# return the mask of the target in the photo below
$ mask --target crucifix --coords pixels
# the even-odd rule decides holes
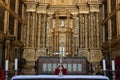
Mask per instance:
[[[59,68],[60,72],[59,70],[59,76],[60,76],[64,75],[62,73],[63,68],[62,65],[62,60],[64,52],[64,47],[60,47],[60,61]]]

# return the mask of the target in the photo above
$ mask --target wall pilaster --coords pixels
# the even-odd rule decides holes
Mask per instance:
[[[43,31],[42,29],[43,33],[43,48],[46,48],[46,28],[47,24],[46,26],[47,23],[46,19],[47,21],[47,14],[43,14],[43,22],[44,20],[42,27]]]
[[[31,47],[36,47],[36,12],[32,12],[32,14],[31,14],[33,18],[32,19],[32,27],[31,25],[32,29],[31,27],[32,32],[31,37],[32,35],[31,43]]]
[[[14,34],[16,37],[17,38],[18,26],[18,19],[15,19],[14,22]],[[18,16],[19,3],[19,0],[16,0],[15,3],[15,11]]]
[[[95,18],[96,22],[95,21],[96,25],[96,34],[97,32],[96,36],[97,40],[96,38],[96,48],[100,48],[100,30],[99,26],[100,28],[99,21],[99,15],[100,14],[96,13],[96,20]]]
[[[30,38],[29,40],[30,36],[29,38],[30,32],[29,28],[30,30],[30,14],[32,13],[28,12],[27,15],[27,26],[26,24],[27,28],[27,29],[26,33],[27,31],[26,36],[26,47],[29,47],[29,44],[30,40],[29,42]]]
[[[48,20],[47,25],[47,43],[46,44],[48,48],[48,55],[51,56],[53,48],[52,44],[53,46],[52,39],[53,36],[52,35],[53,23],[53,15],[49,14],[51,15],[48,15],[48,19],[46,20]]]
[[[85,48],[88,48],[88,14],[84,14],[85,18]]]
[[[91,48],[95,47],[93,46],[94,40],[93,42],[94,38],[93,40],[94,36],[93,38],[94,30],[93,32],[94,28],[94,22],[93,17],[94,19],[94,13],[91,12],[90,15],[90,40],[89,47]]]
[[[37,41],[37,48],[40,48],[41,41],[40,37],[41,39],[40,35],[41,37],[41,19],[42,21],[41,16],[42,16],[39,12],[38,17],[38,22],[39,20],[38,25],[38,31],[37,29],[38,33],[38,34],[37,38],[38,36]]]
[[[112,39],[112,28],[111,23],[111,19],[109,19],[108,22],[108,39]],[[107,5],[108,14],[112,13],[111,12],[111,0],[107,0],[107,3],[108,7]]]
[[[116,14],[117,24],[117,36],[119,36],[120,34],[120,10],[118,10]],[[119,6],[120,8],[120,0],[116,0],[116,2],[117,8]]]
[[[4,20],[4,33],[6,34],[9,30],[9,13],[6,9],[5,11]],[[10,0],[5,0],[5,1],[8,5],[8,7],[10,7],[9,4],[10,4]]]
[[[27,21],[26,28],[27,26],[26,30],[27,28],[26,39],[26,47],[33,47],[34,49],[35,45],[35,42],[36,44],[35,39],[35,28],[36,24],[35,26],[36,22],[36,8],[37,2],[25,2],[25,3],[27,6],[26,10],[27,18],[26,17]]]
[[[82,28],[83,24],[82,26],[83,16],[83,14],[81,14],[79,15],[80,23],[79,21],[80,25],[80,35],[79,33],[80,37],[80,47],[81,49],[83,45],[83,41],[82,32],[83,31]]]

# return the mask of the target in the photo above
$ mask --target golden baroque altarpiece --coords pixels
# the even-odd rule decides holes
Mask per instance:
[[[29,70],[28,66],[32,68],[29,69],[33,68],[34,61],[36,61],[39,56],[49,56],[53,57],[54,56],[58,56],[59,51],[59,47],[61,46],[64,47],[65,51],[65,55],[63,56],[68,57],[66,56],[72,57],[76,56],[79,57],[83,56],[87,57],[88,61],[92,62],[96,62],[95,63],[100,61],[102,57],[101,49],[102,37],[101,35],[102,33],[99,20],[100,8],[101,2],[98,0],[24,0],[24,14],[25,12],[24,18],[25,22],[26,22],[23,28],[23,36],[24,34],[23,40],[25,44],[23,57],[27,60],[27,67]]]

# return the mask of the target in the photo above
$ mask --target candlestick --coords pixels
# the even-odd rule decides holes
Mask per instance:
[[[7,59],[5,62],[5,70],[8,71],[8,65],[9,63]]]
[[[18,59],[16,57],[15,62],[15,70],[19,69],[18,68]]]
[[[115,62],[116,61],[112,60],[112,70],[115,71]]]
[[[106,63],[104,58],[103,60],[103,69],[105,72],[106,68]]]

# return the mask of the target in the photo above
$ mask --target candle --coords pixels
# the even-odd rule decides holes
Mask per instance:
[[[106,68],[106,63],[104,58],[103,60],[103,69],[105,72]]]
[[[18,59],[16,57],[15,62],[15,70],[19,69],[18,68]]]
[[[5,69],[7,72],[8,68],[8,64],[9,64],[8,60],[5,60]]]
[[[112,60],[112,69],[114,72],[115,68],[115,62],[116,61]]]

